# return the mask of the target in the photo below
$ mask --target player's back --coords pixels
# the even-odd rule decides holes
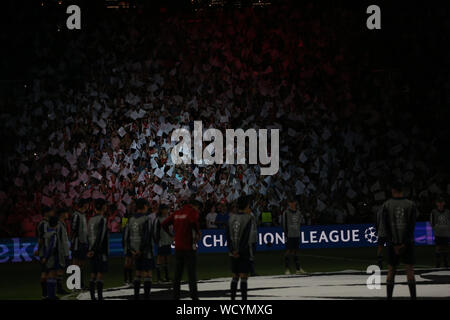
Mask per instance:
[[[430,222],[433,228],[434,234],[435,236],[440,237],[450,237],[450,211],[447,209],[440,211],[437,209],[433,209],[431,213]]]
[[[283,226],[284,230],[287,235],[287,237],[292,238],[300,237],[300,230],[301,218],[300,211],[298,210],[292,210],[289,208],[283,212]]]
[[[234,214],[231,214],[229,218],[227,231],[228,235],[229,247],[231,252],[237,251],[241,255],[249,255],[251,250],[250,247],[250,237],[252,230],[252,219],[251,215],[243,212],[239,212]]]
[[[386,201],[383,205],[383,219],[382,224],[385,229],[385,233],[389,241],[395,243],[414,242],[414,229],[416,218],[416,208],[414,202],[405,198],[393,198]]]
[[[109,249],[108,244],[108,232],[106,223],[106,219],[101,215],[95,215],[89,220],[88,225],[88,236],[89,248],[90,250],[99,249],[104,253],[108,253]],[[98,245],[98,248],[94,248],[95,245]]]

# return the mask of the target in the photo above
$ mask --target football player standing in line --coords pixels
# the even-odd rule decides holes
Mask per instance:
[[[290,274],[290,263],[291,259],[294,260],[295,265],[296,269],[296,274],[304,274],[305,272],[300,266],[298,254],[300,242],[300,229],[301,217],[300,212],[297,208],[297,204],[296,200],[291,196],[293,195],[288,195],[288,208],[283,212],[282,219],[282,224],[283,230],[285,234],[286,240],[285,265],[285,274],[288,275]]]
[[[237,201],[238,212],[230,215],[226,229],[226,236],[229,252],[231,264],[232,278],[230,287],[231,291],[231,300],[235,300],[239,279],[240,281],[241,300],[247,300],[248,282],[247,282],[252,256],[252,240],[251,238],[253,226],[249,198],[248,196],[241,196]]]
[[[94,216],[89,220],[88,227],[88,242],[89,246],[88,251],[88,257],[90,260],[91,273],[90,286],[90,295],[92,300],[96,300],[95,295],[95,290],[97,287],[98,300],[103,300],[104,275],[107,271],[108,267],[109,243],[109,233],[107,227],[107,220],[105,216],[107,208],[106,200],[102,199],[94,199]]]
[[[169,267],[168,269],[170,254],[171,256],[171,245],[173,241],[173,237],[163,229],[161,227],[161,223],[167,218],[168,214],[168,209],[167,205],[162,204],[159,208],[158,213],[154,221],[153,227],[153,231],[154,239],[157,249],[157,263],[156,267],[157,275],[157,281],[160,282],[161,280],[161,265],[164,270],[165,281],[168,282],[170,281],[169,276]]]
[[[56,230],[58,239],[57,244],[58,242],[58,250],[60,250],[62,255],[59,261],[59,267],[57,271],[56,270],[57,276],[57,294],[62,295],[68,294],[68,292],[63,289],[63,279],[65,272],[65,270],[69,263],[69,258],[70,254],[69,247],[69,240],[68,236],[67,229],[65,222],[68,219],[69,213],[67,208],[62,208],[57,211],[58,223]]]
[[[87,222],[86,213],[89,207],[89,199],[80,199],[78,203],[77,210],[73,213],[71,223],[71,246],[72,252],[73,264],[80,267],[81,277],[81,288],[84,288],[84,276],[83,267],[86,263],[88,246],[87,233]]]
[[[43,299],[47,298],[47,283],[48,271],[45,263],[43,262],[45,249],[45,241],[44,237],[49,228],[49,221],[50,217],[54,216],[55,212],[52,208],[47,206],[42,206],[41,210],[43,218],[39,223],[36,230],[36,236],[38,240],[38,248],[34,254],[34,255],[39,257],[41,268],[40,285],[41,283],[42,297]]]
[[[382,224],[384,228],[387,242],[388,256],[387,293],[387,299],[392,300],[395,281],[396,270],[400,262],[403,262],[406,266],[407,279],[412,301],[416,299],[416,287],[414,271],[414,232],[415,228],[417,211],[414,203],[404,197],[403,190],[403,186],[401,182],[394,182],[392,188],[392,198],[388,200],[383,204],[382,211]]]
[[[134,282],[134,299],[139,300],[141,281],[142,277],[144,282],[144,299],[148,300],[150,298],[150,294],[152,283],[153,253],[152,240],[153,242],[151,220],[147,214],[148,210],[148,202],[144,199],[140,198],[135,201],[135,214],[130,217],[128,224],[128,236],[125,240],[127,244],[127,249],[130,251],[135,263],[136,272]]]
[[[180,300],[180,290],[181,280],[185,264],[188,270],[189,287],[192,300],[198,300],[196,265],[197,257],[197,243],[201,237],[201,233],[199,223],[199,212],[202,208],[202,203],[192,198],[188,204],[184,205],[181,209],[176,211],[163,221],[161,227],[168,233],[172,235],[169,226],[173,225],[174,236],[175,240],[175,258],[176,262],[175,269],[175,273],[173,285],[174,289],[174,300]]]
[[[430,217],[430,224],[433,229],[434,233],[436,248],[435,254],[436,258],[436,267],[439,268],[441,267],[441,257],[443,261],[445,268],[448,268],[448,246],[450,234],[450,211],[445,208],[445,200],[443,197],[439,197],[436,201],[436,208],[432,210]]]

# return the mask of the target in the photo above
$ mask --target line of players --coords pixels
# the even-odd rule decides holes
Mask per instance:
[[[386,281],[386,293],[388,301],[392,299],[394,289],[396,272],[400,262],[406,265],[406,275],[411,298],[412,300],[416,300],[416,285],[414,272],[415,256],[414,248],[415,240],[414,234],[417,214],[417,209],[413,201],[409,200],[404,197],[404,184],[400,181],[392,183],[392,198],[385,202],[377,214],[377,220],[376,224],[378,235],[378,262],[380,269],[382,268],[383,256],[383,249],[386,245],[388,260],[388,271]],[[443,197],[439,197],[436,201],[436,208],[431,211],[430,218],[430,223],[434,232],[436,248],[436,267],[441,268],[441,257],[443,260],[445,268],[448,268],[448,247],[450,235],[450,211],[445,208],[445,201]]]
[[[188,270],[189,286],[192,300],[198,299],[196,272],[196,244],[201,237],[198,219],[202,204],[194,199],[169,216],[168,207],[161,205],[155,218],[151,219],[148,215],[149,204],[145,199],[136,199],[135,210],[124,227],[122,243],[125,255],[124,274],[125,282],[131,283],[134,288],[134,298],[139,300],[142,281],[144,290],[144,299],[149,299],[152,285],[152,270],[156,269],[158,282],[164,270],[165,281],[169,283],[169,257],[171,253],[171,245],[175,239],[175,258],[174,299],[180,299],[180,284],[184,265]],[[88,221],[86,214],[90,203],[89,199],[81,199],[71,218],[70,246],[65,222],[68,218],[69,213],[67,208],[62,208],[56,211],[49,207],[43,207],[44,218],[37,227],[38,249],[34,254],[40,258],[42,296],[46,299],[58,299],[57,295],[67,294],[63,288],[62,282],[65,270],[69,263],[70,249],[72,253],[72,263],[82,270],[88,259],[90,266],[90,274],[89,289],[92,300],[103,300],[103,278],[108,269],[109,243],[109,235],[106,216],[107,205],[104,199],[94,199],[94,216]],[[241,296],[244,301],[247,297],[247,279],[249,274],[256,274],[254,268],[254,256],[257,240],[257,221],[250,208],[251,197],[243,196],[238,199],[236,211],[231,215],[226,228],[226,236],[229,252],[232,275],[231,290],[231,299],[235,300],[239,279],[241,282]],[[298,251],[300,239],[300,215],[296,200],[289,196],[287,209],[283,214],[282,225],[287,238],[285,260],[286,275],[290,273],[289,268],[291,259],[295,264],[297,274],[304,273],[298,261]],[[133,263],[136,271],[133,281],[132,276]],[[80,284],[84,288],[83,275]],[[156,250],[156,267],[154,254]]]
[[[135,299],[139,299],[140,288],[143,281],[145,299],[149,299],[152,285],[152,271],[154,267],[154,250],[156,246],[158,280],[162,268],[168,281],[168,258],[171,253],[171,244],[175,239],[175,275],[173,283],[174,299],[180,299],[180,286],[183,269],[187,267],[191,299],[198,299],[196,272],[196,245],[201,236],[198,219],[202,204],[193,198],[179,210],[168,216],[168,208],[162,205],[156,218],[152,221],[147,215],[148,203],[143,199],[137,199],[135,203],[135,213],[131,216],[123,233],[123,244],[125,255],[124,275],[131,281],[131,268],[134,261],[136,273],[133,283]],[[413,202],[404,198],[402,183],[394,183],[392,189],[392,198],[384,203],[378,215],[377,227],[381,249],[386,243],[388,254],[387,298],[392,299],[396,271],[400,262],[406,264],[407,279],[412,300],[416,298],[416,288],[414,272],[414,232],[417,212]],[[109,252],[109,237],[105,215],[107,203],[102,199],[95,199],[94,204],[94,215],[87,224],[85,213],[88,207],[88,200],[81,200],[76,211],[72,217],[71,239],[73,263],[82,267],[88,258],[90,262],[91,274],[89,288],[92,300],[103,299],[103,277],[107,270],[107,263]],[[62,279],[69,255],[69,239],[64,222],[68,217],[68,209],[59,209],[56,213],[50,208],[44,207],[43,212],[45,217],[38,226],[39,247],[36,253],[40,258],[42,271],[41,276],[42,296],[51,299],[56,299],[56,293],[63,294]],[[257,233],[256,220],[250,209],[250,197],[242,196],[237,201],[237,209],[230,216],[226,229],[226,236],[229,252],[232,275],[230,287],[232,301],[236,298],[239,280],[242,300],[247,299],[247,279],[249,274],[254,273],[254,254],[256,249]],[[285,273],[289,274],[290,260],[293,260],[298,274],[304,273],[298,261],[298,253],[300,234],[300,215],[295,198],[288,197],[288,209],[283,212],[282,225],[286,236]],[[435,233],[436,249],[436,266],[440,267],[442,257],[445,267],[448,267],[448,242],[450,234],[450,211],[444,208],[446,202],[440,197],[436,202],[436,209],[431,212],[431,224]],[[379,251],[379,264],[383,261]]]

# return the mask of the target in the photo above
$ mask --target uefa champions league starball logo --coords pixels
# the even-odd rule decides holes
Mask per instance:
[[[365,239],[370,243],[376,243],[378,240],[378,236],[374,227],[369,227],[369,228],[365,230],[364,235],[365,233]]]

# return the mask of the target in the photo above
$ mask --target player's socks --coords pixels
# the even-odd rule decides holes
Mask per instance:
[[[442,255],[444,263],[444,267],[446,268],[450,267],[448,265],[448,252],[443,252]]]
[[[133,283],[134,283],[134,298],[135,300],[139,300],[139,293],[140,289],[141,281],[140,277],[136,277]]]
[[[156,266],[157,277],[157,281],[160,282],[161,280],[161,266],[162,265],[158,264]]]
[[[254,264],[254,260],[252,260],[254,259],[250,260],[250,265],[249,263],[250,269],[250,275],[254,275],[255,273]]]
[[[412,300],[416,300],[416,284],[415,280],[408,280],[408,285],[410,293],[411,299]]]
[[[169,276],[169,271],[168,264],[163,264],[164,273],[165,275],[165,279],[166,281],[170,281]]]
[[[242,300],[247,300],[247,292],[248,286],[247,279],[241,279],[240,286]]]
[[[144,278],[144,298],[145,300],[149,300],[150,299],[150,295],[152,283],[152,278],[150,277],[146,278]]]
[[[299,257],[296,255],[294,256],[294,260],[295,266],[297,271],[301,270],[300,269]]]
[[[103,288],[104,284],[103,280],[97,280],[96,283],[97,288],[98,300],[103,300]]]
[[[65,294],[65,291],[63,290],[62,283],[62,276],[59,276],[58,274],[57,279],[57,293],[60,294]]]
[[[56,279],[51,278],[53,279],[47,279],[47,286],[48,298],[53,300],[56,299],[56,289],[57,283]]]
[[[231,292],[231,300],[235,300],[236,296],[237,289],[239,278],[232,278],[231,285],[230,284]]]
[[[387,284],[387,298],[388,300],[392,300],[393,293],[394,287],[394,281],[387,281],[386,286]]]
[[[289,269],[290,261],[290,255],[285,255],[284,261],[285,263],[285,269]]]
[[[382,255],[378,255],[377,258],[377,263],[380,269],[384,268],[383,267],[383,257]]]
[[[93,279],[91,279],[89,283],[89,288],[91,300],[96,300],[95,295],[95,280]]]
[[[441,266],[441,253],[437,252],[435,253],[436,267],[436,268],[440,268]]]
[[[44,298],[48,296],[48,292],[47,288],[48,290],[47,280],[45,279],[41,279],[40,285],[41,283],[42,297]]]

